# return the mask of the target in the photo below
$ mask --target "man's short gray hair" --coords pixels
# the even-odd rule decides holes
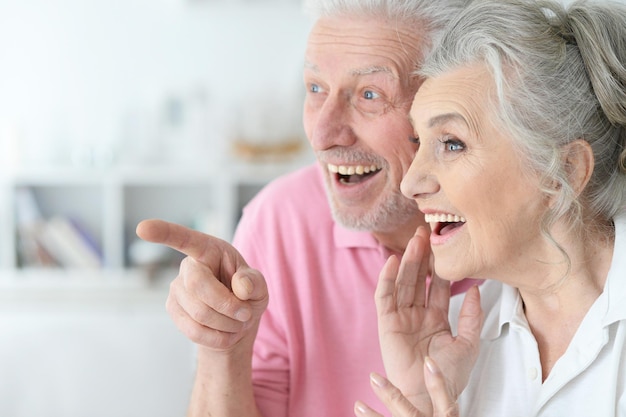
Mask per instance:
[[[417,32],[419,30],[424,40],[422,51],[423,55],[427,53],[438,37],[454,16],[467,4],[469,0],[304,0],[303,6],[306,13],[314,18],[332,17],[372,18],[389,22],[390,25],[414,25]]]

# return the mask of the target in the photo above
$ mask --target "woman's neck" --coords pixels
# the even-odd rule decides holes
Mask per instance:
[[[603,291],[613,255],[614,234],[610,235],[577,237],[566,240],[562,247],[568,255],[571,263],[568,269],[559,263],[544,265],[541,269],[544,278],[538,286],[537,276],[533,277],[535,285],[521,286],[519,290],[524,304],[524,311],[532,332],[537,341],[545,380],[556,362],[565,352],[583,319],[595,301]]]

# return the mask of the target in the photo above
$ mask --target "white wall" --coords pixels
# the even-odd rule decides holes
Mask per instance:
[[[300,73],[305,42],[310,23],[301,11],[297,0],[267,0],[263,1],[223,0],[0,0],[0,141],[18,143],[5,146],[26,162],[65,162],[79,146],[101,144],[114,151],[116,156],[124,155],[129,141],[150,141],[170,99],[188,104],[200,95],[206,96],[206,122],[212,130],[214,141],[221,142],[225,123],[239,123],[244,104],[253,100],[268,104],[281,100],[292,100],[302,89]]]

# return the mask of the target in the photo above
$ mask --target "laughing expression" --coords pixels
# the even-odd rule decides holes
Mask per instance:
[[[307,45],[304,78],[307,93],[304,108],[304,124],[305,130],[324,172],[331,206],[336,220],[350,228],[374,231],[390,231],[406,229],[419,215],[416,204],[400,193],[400,182],[411,162],[416,146],[406,140],[413,131],[408,119],[408,112],[419,81],[412,75],[421,40],[413,27],[391,27],[383,22],[367,19],[321,18],[312,29]]]
[[[514,276],[511,272],[526,269],[530,263],[542,258],[545,242],[539,230],[540,221],[546,209],[545,198],[539,189],[539,178],[530,171],[506,132],[498,126],[489,105],[491,95],[495,87],[486,66],[472,64],[425,81],[415,97],[410,114],[419,148],[402,184],[403,193],[417,202],[432,230],[430,241],[435,258],[435,270],[443,279],[458,280],[465,277],[486,278]]]

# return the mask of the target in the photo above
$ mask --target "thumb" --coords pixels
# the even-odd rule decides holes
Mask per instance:
[[[247,267],[242,267],[236,271],[232,278],[232,282],[231,284],[233,293],[241,300],[246,301],[262,301],[267,300],[268,296],[267,286],[263,275],[257,270]]]

